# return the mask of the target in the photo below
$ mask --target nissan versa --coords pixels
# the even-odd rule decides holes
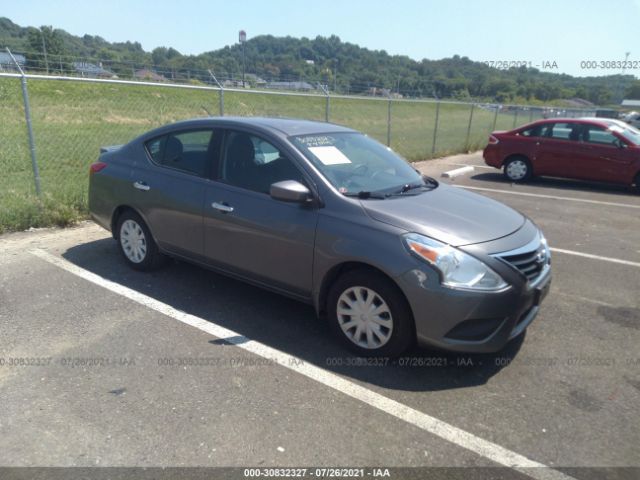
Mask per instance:
[[[166,256],[183,259],[312,304],[347,346],[362,355],[398,356],[413,343],[464,352],[495,352],[528,328],[549,288],[551,276],[549,247],[541,231],[527,217],[491,199],[440,183],[419,173],[387,147],[354,130],[332,124],[290,119],[226,118],[189,120],[159,128],[121,146],[103,148],[99,160],[90,167],[90,212],[97,223],[112,231],[126,262],[135,269],[147,270],[158,266]]]

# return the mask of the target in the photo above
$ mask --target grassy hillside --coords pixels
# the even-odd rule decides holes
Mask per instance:
[[[371,50],[343,41],[337,36],[309,38],[278,37],[263,35],[249,39],[245,45],[247,72],[255,73],[267,80],[305,80],[312,83],[320,82],[341,93],[365,93],[373,86],[398,91],[406,96],[466,99],[472,98],[507,103],[545,103],[578,97],[600,105],[619,101],[619,97],[634,83],[634,75],[614,75],[586,78],[560,74],[552,68],[539,70],[528,65],[506,69],[491,68],[483,62],[456,55],[451,58],[414,60],[406,56],[389,54],[383,50]],[[168,78],[185,80],[190,79],[210,80],[207,70],[211,69],[221,78],[240,78],[242,69],[242,50],[238,44],[227,46],[197,55],[183,55],[169,45],[146,52],[137,41],[113,43],[94,35],[75,36],[59,29],[44,27],[50,69],[73,70],[70,63],[81,58],[100,64],[124,78],[132,75],[133,70],[144,67],[154,69]],[[0,16],[0,47],[9,46],[15,50],[25,52],[31,69],[46,69],[42,52],[42,34],[33,27],[22,27]]]
[[[28,84],[43,194],[42,203],[34,195],[33,179],[19,79],[0,78],[0,117],[4,120],[0,132],[0,232],[54,224],[63,225],[87,215],[88,166],[97,158],[100,146],[125,143],[154,127],[178,120],[218,113],[218,95],[215,91],[63,81],[29,80]],[[392,147],[411,161],[432,157],[435,103],[393,101],[392,106]],[[225,92],[225,115],[285,116],[321,120],[325,119],[325,98],[275,95],[260,93]],[[493,124],[494,112],[475,108],[469,144],[465,144],[469,118],[469,106],[443,103],[440,108],[440,116],[435,156],[472,149],[482,146]],[[386,101],[331,98],[330,121],[358,129],[386,143],[388,105]],[[511,128],[516,118],[509,114],[499,114],[497,128]],[[518,119],[520,123],[530,120],[528,116]]]

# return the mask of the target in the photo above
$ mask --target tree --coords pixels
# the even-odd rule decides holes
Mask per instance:
[[[640,80],[636,80],[629,86],[625,93],[625,98],[630,99],[640,99]]]
[[[66,52],[62,38],[59,31],[55,30],[50,26],[41,26],[40,29],[30,28],[27,35],[27,43],[30,51],[28,56],[36,57],[32,60],[30,59],[31,66],[44,70],[48,72],[50,63],[58,65],[62,56],[66,56]]]

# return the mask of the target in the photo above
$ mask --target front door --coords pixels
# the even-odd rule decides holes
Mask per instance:
[[[211,264],[278,289],[283,289],[304,297],[311,296],[314,243],[318,212],[315,206],[284,202],[272,199],[269,195],[270,184],[284,180],[296,180],[302,183],[307,183],[299,167],[271,142],[244,131],[227,130],[217,179],[206,190],[204,206],[204,249],[206,258]]]
[[[539,137],[537,142],[534,161],[534,172],[538,175],[543,175],[563,177],[572,177],[575,160],[581,153],[576,149],[579,145],[579,140],[581,125],[577,123],[567,122],[550,123],[545,127],[541,137]]]
[[[583,152],[575,166],[576,177],[591,180],[619,183],[627,183],[629,179],[629,168],[634,159],[635,153],[624,147],[624,142],[615,135],[611,131],[596,125],[584,124],[581,140]]]

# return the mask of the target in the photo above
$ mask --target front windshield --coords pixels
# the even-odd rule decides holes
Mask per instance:
[[[624,137],[635,145],[640,145],[640,131],[637,129],[629,125],[626,125],[623,127],[616,125],[610,126],[610,130],[618,133]]]
[[[369,193],[387,194],[424,185],[422,177],[405,161],[390,149],[362,134],[355,133],[336,133],[305,135],[292,137],[292,141],[321,172],[333,186],[346,195]]]

